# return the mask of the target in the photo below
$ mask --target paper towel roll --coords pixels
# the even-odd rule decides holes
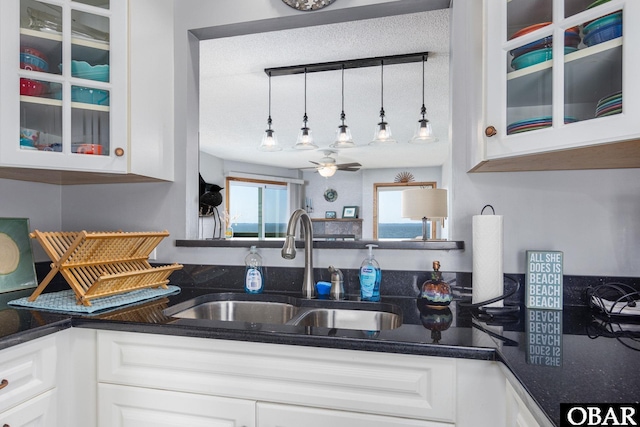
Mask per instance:
[[[473,245],[472,302],[479,303],[502,295],[504,286],[503,269],[503,217],[499,215],[475,215],[473,219]],[[502,301],[488,305],[491,306],[503,306]]]

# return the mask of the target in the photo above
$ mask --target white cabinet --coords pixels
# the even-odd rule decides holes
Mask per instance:
[[[255,402],[237,399],[230,399],[203,395],[107,384],[100,384],[98,388],[98,427],[194,427],[203,426],[250,427],[255,426]]]
[[[53,389],[7,411],[0,415],[0,420],[3,426],[18,427],[53,427],[57,426],[57,409],[58,405],[57,398],[57,391]]]
[[[611,0],[592,7],[593,0],[504,0],[484,2],[484,116],[485,134],[480,142],[478,171],[567,169],[621,167],[638,167],[633,154],[640,152],[640,100],[635,94],[640,93],[640,81],[632,77],[640,65],[640,57],[634,53],[640,45],[640,2],[625,0]]]
[[[163,1],[152,5],[123,0],[7,0],[0,3],[0,93],[0,178],[5,178],[65,184],[173,180],[173,118],[167,114],[173,106],[172,2]]]
[[[56,337],[50,336],[12,347],[0,352],[0,406],[0,424],[19,425],[32,425],[52,427],[56,426],[55,399],[55,394],[57,357]]]
[[[298,406],[263,403],[257,403],[257,427],[297,427],[301,426],[312,427],[323,427],[327,426],[338,427],[408,427],[413,426],[418,427],[451,427],[452,424],[375,415]]]
[[[507,427],[540,427],[540,424],[535,419],[532,413],[524,402],[508,381],[507,380],[506,385],[507,413]]]
[[[400,418],[397,425],[441,426],[455,424],[456,396],[456,359],[259,343],[202,339],[160,335],[98,331],[98,382],[147,389],[158,389],[193,394],[348,412],[347,416],[355,419],[374,415],[391,419]],[[323,412],[328,417],[335,417],[342,412]]]

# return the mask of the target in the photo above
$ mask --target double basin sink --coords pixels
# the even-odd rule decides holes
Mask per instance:
[[[201,296],[178,304],[165,310],[164,315],[179,319],[191,319],[215,322],[216,326],[223,322],[240,322],[252,324],[262,324],[281,325],[374,331],[386,330],[398,328],[402,323],[402,313],[398,307],[391,304],[370,302],[338,301],[314,299],[301,299],[280,295],[231,293],[214,293]]]

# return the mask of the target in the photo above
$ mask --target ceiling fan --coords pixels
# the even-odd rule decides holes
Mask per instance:
[[[319,174],[324,177],[329,177],[334,175],[337,170],[348,171],[358,171],[362,165],[356,162],[350,163],[337,164],[335,158],[331,157],[331,155],[336,153],[336,151],[330,150],[323,150],[324,157],[319,160],[319,162],[310,161],[310,163],[316,165],[316,169]]]

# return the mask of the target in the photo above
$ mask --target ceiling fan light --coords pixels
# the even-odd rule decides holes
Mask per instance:
[[[408,143],[420,143],[437,142],[438,138],[434,135],[431,123],[427,119],[423,118],[424,119],[419,120],[413,138]]]
[[[337,170],[337,167],[334,165],[326,165],[319,167],[317,170],[319,174],[323,177],[328,177],[326,178],[333,176]]]
[[[283,150],[282,148],[278,143],[275,133],[272,129],[267,129],[264,133],[261,142],[260,146],[258,147],[260,151],[266,151],[270,152]]]

